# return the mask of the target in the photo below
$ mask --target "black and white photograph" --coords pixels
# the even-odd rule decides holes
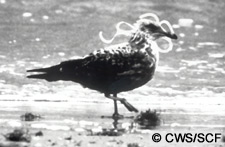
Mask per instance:
[[[104,0],[0,0],[0,147],[190,147],[225,147],[225,12],[225,0]]]

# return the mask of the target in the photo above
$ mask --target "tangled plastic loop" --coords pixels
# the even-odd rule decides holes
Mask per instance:
[[[147,13],[140,16],[139,15],[139,20],[133,25],[130,24],[126,22],[122,21],[118,23],[117,22],[116,28],[116,32],[112,38],[108,40],[103,37],[102,32],[102,31],[99,32],[99,36],[102,42],[107,43],[107,44],[112,43],[112,42],[116,37],[120,35],[124,35],[130,37],[132,34],[133,33],[137,31],[139,26],[138,22],[148,21],[150,20],[146,18],[149,17],[150,17],[154,19],[155,23],[156,23],[164,30],[162,31],[166,31],[166,29],[162,26],[163,24],[167,26],[168,27],[170,32],[173,33],[174,33],[174,31],[170,23],[166,20],[164,20],[160,21],[157,15],[152,13]],[[166,53],[172,50],[173,46],[173,44],[170,38],[166,37],[162,37],[161,39],[165,40],[169,45],[167,49],[161,49],[158,45],[153,39],[151,42],[151,43],[153,46],[155,48],[159,50],[159,52]],[[124,30],[119,27],[124,24],[131,28],[130,30]]]

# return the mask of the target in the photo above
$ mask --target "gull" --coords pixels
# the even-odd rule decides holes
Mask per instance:
[[[138,112],[138,109],[129,103],[125,98],[121,98],[117,96],[118,93],[135,89],[147,83],[153,78],[158,62],[160,49],[155,41],[162,37],[171,44],[171,39],[177,39],[177,37],[173,30],[167,21],[159,21],[158,17],[151,13],[141,15],[134,25],[129,24],[125,22],[121,22],[117,24],[117,32],[112,40],[105,40],[101,31],[99,34],[102,41],[106,43],[111,43],[116,36],[123,35],[129,37],[128,41],[114,45],[110,45],[107,47],[99,49],[81,58],[65,61],[51,67],[27,70],[27,72],[35,72],[35,73],[27,76],[28,78],[43,79],[50,82],[62,80],[65,81],[72,81],[80,84],[85,87],[99,92],[104,94],[106,98],[112,99],[114,102],[114,109],[113,118],[122,116],[118,112],[117,101],[120,101],[130,112]],[[120,29],[121,24],[125,24],[132,29],[130,30],[124,30]],[[162,25],[166,24],[170,30],[168,32]],[[147,18],[152,17],[156,20],[149,19]]]

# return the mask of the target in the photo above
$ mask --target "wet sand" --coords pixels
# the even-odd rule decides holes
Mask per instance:
[[[133,118],[126,118],[116,122],[116,126],[118,130],[124,130],[117,136],[101,135],[102,129],[115,129],[115,121],[109,118],[101,118],[101,115],[108,116],[112,115],[113,106],[112,102],[106,100],[86,101],[67,99],[63,102],[59,102],[58,99],[46,101],[46,97],[43,102],[40,98],[35,98],[31,99],[29,96],[29,99],[19,99],[19,101],[1,101],[1,120],[0,125],[2,135],[11,132],[16,128],[27,128],[32,137],[30,143],[18,143],[5,141],[5,137],[1,136],[0,143],[4,146],[11,146],[12,144],[20,144],[20,146],[24,146],[28,145],[33,147],[40,146],[81,146],[85,147],[90,146],[97,147],[101,146],[126,147],[128,144],[135,143],[145,147],[152,146],[178,146],[176,145],[188,146],[192,145],[199,146],[218,146],[224,144],[220,138],[217,143],[175,143],[177,142],[167,143],[164,138],[160,143],[154,143],[151,138],[154,133],[160,133],[163,137],[168,133],[206,133],[219,133],[224,134],[224,125],[225,119],[224,114],[225,104],[221,98],[215,98],[213,102],[203,97],[199,102],[190,102],[190,99],[168,98],[155,98],[151,103],[145,104],[146,100],[136,102],[136,105],[142,110],[150,108],[156,110],[160,113],[161,124],[153,129],[141,129],[137,124],[133,126]],[[27,112],[30,112],[40,114],[42,118],[29,122],[21,121],[20,116]],[[119,105],[122,114],[126,116],[133,116],[138,115],[133,113],[127,113],[123,106]],[[37,137],[33,135],[39,131],[43,131],[43,136]],[[201,101],[207,101],[204,103]]]

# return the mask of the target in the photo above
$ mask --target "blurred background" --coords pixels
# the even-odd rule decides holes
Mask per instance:
[[[89,0],[31,0],[0,0],[0,94],[0,114],[2,118],[16,118],[20,113],[29,111],[37,112],[56,119],[61,119],[61,117],[71,117],[84,118],[95,117],[99,118],[102,115],[111,115],[113,111],[113,101],[104,98],[103,94],[84,88],[76,83],[62,81],[50,83],[43,80],[26,79],[26,70],[36,68],[51,66],[63,61],[86,55],[94,50],[108,46],[108,45],[101,42],[98,36],[99,31],[103,31],[105,38],[111,38],[115,32],[115,25],[120,21],[125,21],[132,24],[136,21],[141,14],[148,13],[154,13],[158,15],[161,20],[168,20],[172,24],[179,39],[173,42],[174,46],[171,52],[164,54],[160,54],[159,66],[152,81],[144,86],[129,92],[121,93],[119,96],[127,98],[129,102],[141,110],[149,108],[161,110],[165,121],[164,126],[170,125],[175,122],[185,125],[211,125],[224,128],[225,116],[225,77],[225,52],[224,48],[225,36],[224,32],[225,28],[225,0],[141,0],[137,1],[133,0],[114,1],[110,0],[97,0],[93,1]],[[120,112],[126,115],[132,115],[123,106],[119,106]],[[115,40],[112,44],[123,42],[128,38],[122,38]]]

